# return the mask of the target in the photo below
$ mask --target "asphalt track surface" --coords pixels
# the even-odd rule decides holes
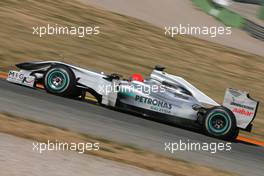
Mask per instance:
[[[38,121],[43,122],[65,128],[82,133],[86,133],[105,138],[115,141],[136,146],[143,149],[153,151],[162,154],[200,164],[212,166],[216,168],[238,173],[242,175],[263,175],[264,155],[264,148],[256,146],[240,143],[232,143],[232,150],[228,152],[219,151],[214,154],[203,151],[189,151],[187,152],[179,151],[173,154],[164,151],[164,142],[176,142],[189,140],[192,142],[224,142],[213,138],[208,137],[202,134],[156,122],[133,115],[120,112],[103,107],[92,103],[55,96],[47,93],[43,90],[28,88],[10,83],[0,78],[0,112],[5,112]]]

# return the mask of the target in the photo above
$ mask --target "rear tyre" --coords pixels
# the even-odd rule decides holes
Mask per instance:
[[[44,86],[46,91],[50,93],[55,94],[60,96],[73,97],[79,96],[79,91],[76,87],[76,78],[74,74],[71,69],[66,66],[62,65],[56,65],[49,68],[44,77]]]
[[[219,107],[215,107],[209,110],[206,114],[204,118],[203,124],[205,132],[210,136],[226,140],[234,140],[237,136],[239,132],[239,130],[236,126],[236,120],[234,114],[228,109],[224,107],[220,106]]]

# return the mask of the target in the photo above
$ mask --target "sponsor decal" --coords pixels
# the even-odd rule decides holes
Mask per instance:
[[[137,95],[135,97],[135,101],[149,105],[151,105],[150,109],[164,113],[170,113],[172,108],[172,104],[156,99],[146,97]]]
[[[29,78],[25,77],[22,82],[22,83],[31,84],[36,80],[33,78]]]
[[[231,105],[236,106],[242,108],[244,108],[249,110],[253,110],[256,108],[245,105],[233,102],[231,102]]]
[[[35,79],[35,77],[31,76],[25,76],[24,73],[16,71],[9,71],[8,77],[7,79],[8,81],[20,84],[31,87],[34,87]]]
[[[232,112],[236,113],[249,117],[253,115],[254,113],[250,111],[254,111],[254,109],[256,108],[252,107],[242,104],[240,104],[235,102],[231,102],[230,104],[237,107],[238,108],[234,108],[233,107]]]
[[[246,110],[242,108],[234,108],[232,111],[232,112],[247,116],[248,116],[248,117],[253,115],[255,113]]]
[[[161,113],[165,113],[170,114],[171,112],[171,111],[166,109],[157,107],[155,106],[151,106],[150,109],[156,111],[160,112]]]
[[[136,94],[135,100],[142,103],[151,105],[159,107],[168,109],[172,109],[172,105],[163,101],[162,101],[155,99],[149,98],[137,95]]]
[[[24,74],[14,71],[10,71],[8,75],[9,78],[14,79],[18,79],[22,80],[24,78]]]

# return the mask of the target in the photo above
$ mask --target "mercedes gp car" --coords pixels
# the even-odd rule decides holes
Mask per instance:
[[[157,66],[155,68],[147,79],[142,79],[138,74],[136,79],[121,79],[120,75],[116,74],[108,75],[85,69],[61,62],[53,61],[47,61],[43,62],[28,62],[15,65],[19,70],[10,70],[8,76],[7,81],[30,87],[36,87],[36,83],[42,83],[46,91],[50,93],[65,97],[83,97],[87,91],[92,94],[97,100],[101,104],[106,106],[119,108],[138,113],[147,116],[157,117],[161,119],[168,119],[173,122],[193,122],[198,125],[210,136],[227,140],[231,140],[236,138],[240,130],[251,131],[252,127],[252,123],[256,115],[259,102],[252,99],[247,92],[228,88],[225,93],[223,104],[221,105],[216,102],[184,79],[164,72],[165,67]]]

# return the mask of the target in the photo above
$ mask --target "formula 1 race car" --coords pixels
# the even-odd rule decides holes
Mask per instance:
[[[107,75],[103,73],[99,73],[64,63],[55,61],[46,61],[44,62],[29,62],[17,64],[16,67],[20,69],[19,71],[10,70],[8,76],[7,81],[30,87],[35,87],[37,83],[42,83],[47,92],[61,96],[68,97],[82,97],[87,92],[91,93],[97,100],[101,104],[107,106],[120,108],[147,116],[157,117],[161,119],[169,119],[173,122],[180,122],[182,121],[193,122],[203,128],[206,133],[211,136],[227,140],[231,140],[236,138],[240,129],[251,132],[252,127],[252,123],[256,115],[259,103],[251,98],[247,92],[228,88],[226,91],[223,104],[219,104],[182,78],[164,72],[164,68],[160,66],[156,66],[149,78],[145,79],[139,74],[134,74],[129,80],[120,79],[120,75],[116,74]]]

